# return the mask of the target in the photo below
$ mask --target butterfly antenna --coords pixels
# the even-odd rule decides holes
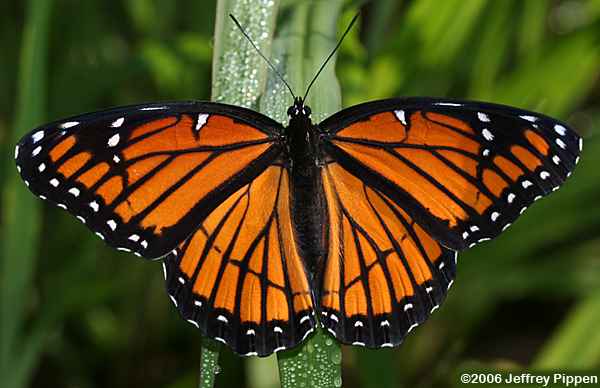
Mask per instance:
[[[266,62],[269,66],[285,85],[290,92],[293,98],[296,99],[296,97],[291,88],[282,75],[270,60],[263,54],[244,29],[235,17],[231,14],[229,14],[230,17],[236,25],[240,30],[241,32],[254,48],[258,53]]]
[[[313,78],[308,87],[302,100],[305,101],[308,94],[311,88],[320,74],[337,51],[341,45],[344,39],[349,32],[352,28],[361,13],[359,11],[353,18],[340,39],[337,44],[323,63],[316,74]]]

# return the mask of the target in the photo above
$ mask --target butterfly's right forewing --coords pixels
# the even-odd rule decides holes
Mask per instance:
[[[219,103],[184,103],[139,105],[79,116],[40,127],[23,138],[16,147],[15,156],[18,170],[29,188],[41,198],[50,200],[71,213],[111,246],[150,258],[161,257],[173,249],[196,229],[201,220],[232,193],[253,179],[278,157],[282,149],[277,140],[280,125],[257,113]]]

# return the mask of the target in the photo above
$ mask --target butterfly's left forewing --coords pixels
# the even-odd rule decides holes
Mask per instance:
[[[240,108],[219,104],[190,102],[132,106],[79,116],[44,126],[33,131],[19,142],[15,150],[16,166],[29,189],[43,199],[48,199],[71,213],[111,246],[149,258],[161,257],[173,249],[196,229],[200,220],[232,193],[261,173],[282,152],[277,137],[281,126],[263,115]]]
[[[539,114],[494,104],[414,98],[373,102],[347,109],[329,118],[320,125],[324,135],[323,149],[329,155],[354,174],[382,191],[414,218],[439,241],[449,248],[460,250],[496,236],[504,230],[534,201],[558,189],[574,168],[578,160],[582,145],[582,138],[565,124]]]

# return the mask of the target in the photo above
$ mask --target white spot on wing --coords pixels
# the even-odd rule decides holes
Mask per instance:
[[[526,189],[527,188],[534,185],[533,184],[533,183],[528,180],[526,180],[522,182],[522,187]]]
[[[566,148],[566,144],[561,140],[563,139],[558,138],[555,141],[556,143],[560,148],[564,149]]]
[[[44,135],[44,131],[42,130],[33,134],[32,137],[33,143],[36,143],[42,139],[43,139]]]
[[[311,334],[313,332],[313,328],[310,329],[303,335],[302,340],[303,342],[307,337],[307,336]]]
[[[113,155],[113,160],[115,163],[119,163],[120,162],[120,158],[116,155]]]
[[[365,343],[359,341],[355,341],[351,344],[355,346],[360,346],[364,347],[365,345]]]
[[[167,107],[165,106],[156,106],[154,107],[146,107],[139,109],[142,111],[147,111],[158,110],[167,109]]]
[[[128,237],[129,240],[135,242],[139,241],[140,236],[136,234],[133,234]]]
[[[144,249],[147,248],[148,244],[146,240],[143,240],[140,244]]]
[[[44,163],[41,163],[38,167],[38,171],[41,172],[43,172],[44,171],[46,167]]]
[[[311,318],[307,315],[303,316],[300,320],[300,324],[302,324],[306,321],[310,319]]]
[[[413,308],[413,305],[411,303],[407,303],[404,307],[404,310],[405,312],[408,311],[408,310]]]
[[[79,122],[74,121],[72,122],[66,122],[60,125],[60,128],[65,129],[67,129],[75,126],[79,124]]]
[[[115,231],[117,226],[117,223],[115,221],[111,219],[106,222],[109,227],[112,231]]]
[[[275,326],[273,330],[275,331],[273,332],[282,333],[283,333],[283,331],[281,327],[277,326]]]
[[[583,138],[579,138],[579,151],[581,152],[583,148]]]
[[[435,103],[435,105],[444,106],[461,106],[463,105],[459,103],[445,102],[437,102],[439,103]]]
[[[35,148],[32,152],[32,156],[36,156],[41,152],[42,148],[43,147],[39,146]]]
[[[69,189],[68,192],[73,195],[73,196],[78,197],[80,193],[80,190],[78,188],[74,187],[73,187]]]
[[[518,117],[531,122],[535,122],[539,119],[537,117],[528,115],[522,115]]]
[[[120,117],[122,118],[119,118],[113,122],[112,121],[111,127],[116,128],[120,127],[124,122],[125,118],[124,117]]]
[[[390,325],[389,321],[388,320],[384,320],[380,323],[380,327],[384,327],[385,326],[389,327]]]
[[[483,122],[489,122],[490,120],[488,115],[484,113],[480,112],[478,112],[477,115],[478,119]]]
[[[500,215],[500,213],[498,212],[493,212],[491,215],[491,220],[495,222],[498,218]]]
[[[118,133],[109,138],[108,143],[107,143],[109,147],[113,147],[117,145],[119,143],[120,139],[120,135]]]
[[[484,149],[483,154],[483,156],[489,156],[490,152],[490,150],[488,149]]]
[[[485,127],[482,131],[482,134],[485,139],[489,141],[492,141],[494,139],[494,135],[486,128]]]
[[[508,203],[512,203],[514,200],[516,196],[514,193],[509,193],[507,199]]]
[[[466,231],[464,232],[463,232],[462,236],[465,241],[469,235],[470,234]]]
[[[555,162],[553,163],[557,165],[559,164],[561,160],[559,156],[558,155],[554,155],[552,158],[552,161]]]
[[[17,159],[19,154],[19,145],[16,145],[15,147],[14,154],[14,158]]]
[[[361,327],[365,326],[362,324],[364,323],[360,321],[356,321],[354,325],[354,327]]]
[[[59,185],[59,181],[55,178],[54,178],[49,181],[49,183],[54,187],[58,187]]]
[[[196,131],[200,130],[207,122],[209,115],[207,114],[199,114],[195,129],[196,129]]]
[[[406,126],[407,124],[405,117],[405,112],[402,110],[395,110],[394,113],[396,117],[402,124]]]
[[[253,335],[254,337],[255,333],[255,330],[253,329],[248,329],[246,333],[248,335]]]
[[[540,178],[543,180],[547,179],[550,175],[550,173],[546,171],[541,171],[540,174]]]
[[[183,285],[184,283],[185,285],[185,279],[182,277],[178,277],[178,279],[179,283]]]
[[[560,136],[564,136],[565,135],[567,130],[566,127],[563,126],[559,124],[556,124],[554,127],[555,132],[559,134]]]
[[[187,321],[192,324],[198,328],[199,328],[199,324],[196,321],[189,319]]]
[[[98,212],[99,208],[99,204],[95,201],[93,201],[89,203],[89,205],[92,209],[94,212]]]
[[[217,318],[217,320],[225,323],[228,323],[228,321],[226,317],[222,315],[219,315]]]
[[[475,225],[474,225],[470,227],[471,232],[474,232],[479,231],[479,227]]]

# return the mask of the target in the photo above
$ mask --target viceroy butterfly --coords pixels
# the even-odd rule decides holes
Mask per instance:
[[[239,354],[263,356],[298,345],[320,324],[342,343],[371,347],[394,347],[441,304],[455,277],[457,252],[499,235],[536,200],[558,189],[578,163],[583,139],[566,124],[537,113],[490,103],[429,98],[403,98],[375,101],[347,108],[315,125],[303,98],[296,97],[288,112],[287,127],[250,109],[212,102],[172,102],[128,106],[73,117],[41,126],[22,138],[14,150],[17,169],[32,193],[70,212],[110,246],[147,258],[162,260],[168,293],[183,317],[208,336],[226,344]]]

